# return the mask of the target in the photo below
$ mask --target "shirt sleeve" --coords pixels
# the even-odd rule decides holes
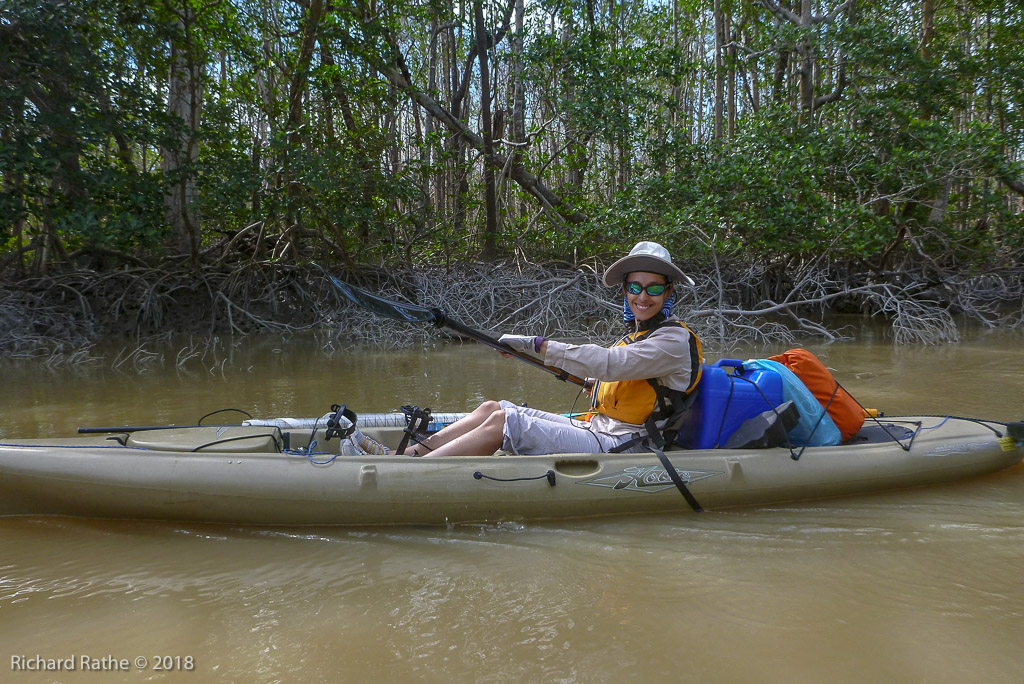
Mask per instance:
[[[603,381],[614,381],[656,378],[672,389],[686,389],[689,385],[691,371],[690,344],[690,332],[685,328],[673,325],[662,327],[635,343],[608,348],[593,344],[574,345],[548,340],[545,363],[562,369],[574,375],[591,376]]]

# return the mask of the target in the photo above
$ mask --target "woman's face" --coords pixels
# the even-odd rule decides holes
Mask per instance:
[[[660,312],[672,291],[671,285],[665,288],[663,292],[657,295],[650,295],[647,290],[647,286],[665,286],[668,278],[659,274],[644,272],[631,272],[627,276],[623,286],[628,305],[638,322],[644,322]],[[631,289],[635,290],[643,287],[638,294],[634,294]]]

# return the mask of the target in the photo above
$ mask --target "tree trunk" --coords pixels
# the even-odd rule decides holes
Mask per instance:
[[[375,182],[376,168],[374,163],[367,153],[363,144],[361,125],[356,119],[345,85],[335,71],[331,81],[330,93],[340,109],[346,133],[343,144],[350,145],[358,158],[361,175],[363,208],[372,207],[376,184]],[[370,227],[365,211],[360,211],[356,229],[360,244],[364,244],[370,239]],[[328,46],[321,44],[321,60],[326,67],[334,67],[336,63],[332,52]],[[338,255],[346,259],[348,254]]]
[[[772,96],[773,100],[776,104],[780,104],[785,101],[786,87],[786,78],[789,67],[789,50],[783,46],[777,51],[773,74],[773,91]]]
[[[485,161],[495,156],[492,136],[491,95],[490,76],[488,66],[488,36],[484,25],[482,0],[477,0],[474,7],[476,35],[479,57],[481,92],[481,119],[485,162],[483,166],[486,214],[483,247],[481,256],[484,261],[492,261],[496,258],[498,230],[494,168]]]
[[[302,34],[295,66],[289,85],[289,102],[287,124],[287,132],[288,146],[286,152],[285,179],[289,201],[287,209],[286,228],[285,233],[291,258],[295,259],[299,253],[299,237],[305,233],[299,208],[303,197],[301,185],[294,176],[294,170],[291,162],[293,155],[300,153],[304,145],[301,130],[303,119],[303,104],[307,89],[309,69],[316,42],[316,34],[323,15],[324,4],[322,0],[311,0],[302,27]]]
[[[721,6],[721,0],[714,0],[713,8],[714,20],[714,36],[715,40],[714,51],[714,88],[713,137],[716,141],[721,138],[723,134],[724,81],[723,56],[725,27],[724,26],[724,18]]]
[[[947,175],[943,181],[937,197],[933,199],[928,218],[929,225],[936,226],[942,224],[945,220],[947,210],[954,179],[952,175]]]
[[[586,144],[589,135],[581,135],[576,131],[572,138],[568,140],[567,175],[565,182],[573,192],[579,193],[583,190],[586,168],[588,160],[588,150]],[[575,40],[576,28],[574,18],[570,15],[566,20],[561,30],[560,41],[566,50]],[[568,100],[572,101],[576,99],[575,76],[571,73],[562,74],[566,96]],[[588,6],[587,18],[588,22],[585,30],[590,31],[594,30],[593,21],[593,7],[591,2]],[[610,170],[611,184],[614,185],[614,175]],[[569,126],[569,128],[584,128],[587,126]]]
[[[186,4],[176,17],[178,41],[172,40],[170,47],[170,61],[167,102],[167,112],[177,126],[173,131],[173,146],[161,148],[163,174],[167,181],[167,191],[165,195],[165,218],[171,230],[169,246],[178,252],[188,254],[193,262],[198,262],[200,235],[200,220],[196,210],[197,190],[193,167],[198,159],[198,132],[201,115],[205,64],[197,53],[192,39],[192,27],[195,17],[192,8]]]
[[[922,23],[921,44],[920,50],[922,58],[926,60],[930,59],[932,55],[931,49],[934,36],[934,23],[935,9],[934,0],[921,0]]]
[[[525,0],[516,0],[515,15],[515,31],[513,39],[513,53],[514,57],[513,78],[512,126],[511,140],[517,144],[526,142],[526,107],[524,73],[524,37],[526,29],[525,18]],[[522,155],[518,145],[512,150],[512,165],[522,165]],[[516,215],[522,211],[521,201],[516,206]]]
[[[730,138],[734,138],[736,134],[737,114],[737,108],[736,87],[737,75],[735,67],[737,54],[735,46],[737,39],[734,31],[731,28],[727,31],[730,38],[729,46],[727,50],[728,62],[728,84],[727,93],[728,115],[728,126],[727,131]],[[726,21],[730,20],[727,16]]]
[[[784,21],[799,27],[802,35],[794,50],[800,61],[797,67],[799,82],[799,110],[811,116],[817,108],[839,99],[846,85],[845,64],[841,60],[837,71],[836,86],[832,92],[820,97],[815,98],[816,78],[821,73],[817,61],[815,44],[811,29],[815,23],[834,23],[837,17],[845,11],[852,22],[856,9],[856,0],[845,0],[833,8],[829,13],[817,16],[813,14],[813,0],[800,0],[800,12],[797,14],[773,0],[760,0],[760,4],[773,13],[778,21]],[[784,55],[780,51],[775,73],[777,101],[786,63]]]
[[[399,90],[405,93],[416,103],[433,114],[453,134],[453,140],[459,144],[468,143],[484,154],[484,162],[495,168],[503,168],[508,164],[510,177],[528,193],[537,199],[545,209],[574,224],[582,223],[586,217],[565,206],[563,200],[521,163],[514,163],[495,150],[489,155],[485,153],[483,137],[469,128],[460,113],[462,100],[467,97],[468,88],[458,88],[453,96],[451,109],[446,109],[430,94],[415,86],[396,39],[385,32],[383,37],[390,49],[390,61],[386,63],[376,60],[369,60],[373,67]],[[494,36],[495,46],[504,30]]]
[[[759,59],[750,59],[747,71],[745,71],[745,76],[749,85],[752,111],[755,115],[760,111],[761,105],[760,79],[759,76]],[[744,38],[744,43],[749,43],[749,33]]]
[[[432,172],[432,168],[434,161],[434,148],[433,135],[435,128],[435,119],[429,111],[424,110],[424,132],[428,143],[423,146],[424,164],[422,193],[426,204],[437,206],[439,199],[439,195],[436,180],[438,176]],[[427,87],[429,92],[438,92],[438,44],[441,30],[436,11],[431,13],[429,24],[429,37],[427,67]]]
[[[803,112],[811,113],[814,108],[814,71],[815,67],[814,46],[811,37],[808,32],[801,41],[799,48],[801,59],[799,78],[800,82],[800,107]],[[811,28],[812,12],[812,0],[801,0],[800,27],[809,32]]]

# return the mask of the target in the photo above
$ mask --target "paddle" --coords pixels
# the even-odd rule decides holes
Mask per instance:
[[[357,305],[383,317],[404,322],[421,323],[431,323],[437,327],[446,327],[499,351],[508,354],[556,376],[561,380],[571,382],[580,386],[585,386],[584,380],[563,370],[546,365],[537,358],[513,349],[484,333],[471,329],[460,322],[450,318],[439,308],[426,308],[411,304],[397,302],[389,300],[342,281],[331,275],[327,271],[320,267],[336,288],[345,298]]]
[[[224,409],[220,409],[207,413],[198,420],[197,424],[189,425],[149,425],[98,427],[78,427],[77,431],[81,434],[94,434],[118,432],[129,432],[163,430],[206,427],[237,427],[241,424],[225,425],[205,425],[201,422],[209,417],[220,413],[233,412],[243,414],[247,419],[252,420],[253,416],[246,411],[234,408],[228,408]]]

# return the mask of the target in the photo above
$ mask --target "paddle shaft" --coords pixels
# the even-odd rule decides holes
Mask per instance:
[[[76,431],[80,434],[94,434],[143,431],[164,430],[183,428],[212,427],[222,427],[215,425],[206,425],[195,424],[191,425],[165,425],[143,426],[127,426],[105,427],[78,427]],[[236,424],[230,427],[237,427]]]
[[[484,333],[470,328],[458,321],[451,320],[441,309],[432,309],[435,316],[435,324],[439,327],[447,327],[503,353],[511,355],[536,367],[553,374],[561,380],[566,381],[585,387],[586,381],[561,369],[546,365],[541,360],[528,354],[517,351]]]

